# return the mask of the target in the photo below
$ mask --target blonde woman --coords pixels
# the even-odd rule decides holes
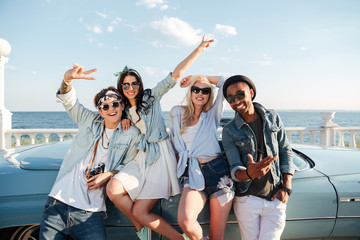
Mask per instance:
[[[209,239],[224,239],[224,234],[227,218],[232,204],[232,200],[234,196],[233,186],[227,162],[223,159],[218,141],[217,131],[223,111],[224,99],[222,91],[222,86],[225,78],[216,76],[207,77],[203,76],[188,76],[180,82],[181,87],[189,86],[185,99],[187,105],[179,106],[175,106],[170,113],[170,130],[173,143],[178,158],[177,175],[180,179],[183,189],[178,209],[178,221],[180,226],[188,238],[197,240],[203,238],[203,231],[196,219],[209,198],[210,204],[210,224]],[[219,88],[218,94],[214,102],[214,95],[213,84]]]

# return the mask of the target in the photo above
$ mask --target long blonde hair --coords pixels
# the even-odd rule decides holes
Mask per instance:
[[[208,101],[202,108],[202,112],[207,112],[211,107],[213,103],[214,97],[214,90],[213,92],[214,87],[213,86],[205,76],[200,75],[195,77],[195,78],[188,88],[187,91],[184,101],[186,102],[186,105],[182,106],[184,109],[184,114],[181,120],[181,123],[180,134],[184,134],[187,127],[189,127],[193,119],[193,115],[195,114],[195,109],[194,104],[192,101],[192,96],[191,98],[192,93],[191,88],[196,82],[200,82],[205,83],[211,88],[211,90]]]

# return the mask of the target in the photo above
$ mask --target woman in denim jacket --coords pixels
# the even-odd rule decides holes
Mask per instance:
[[[108,195],[114,203],[133,223],[140,239],[147,239],[148,232],[147,227],[165,236],[170,239],[184,239],[184,237],[180,234],[163,219],[151,211],[153,207],[159,199],[176,195],[180,193],[180,189],[176,173],[176,160],[172,145],[168,138],[160,104],[160,100],[164,94],[174,87],[178,79],[196,59],[209,45],[214,40],[205,40],[205,35],[200,45],[184,60],[163,80],[156,85],[153,89],[144,89],[142,80],[139,73],[135,70],[126,68],[119,75],[117,87],[123,98],[125,103],[127,116],[130,118],[132,124],[140,130],[141,134],[139,143],[136,147],[139,151],[133,163],[124,168],[122,173],[117,174],[109,184],[107,190]]]
[[[178,159],[177,174],[181,181],[183,188],[178,210],[178,220],[179,224],[182,229],[190,239],[203,239],[203,232],[201,227],[197,220],[198,216],[202,210],[206,203],[207,199],[210,199],[210,224],[209,239],[224,239],[224,233],[228,216],[234,195],[233,186],[228,165],[222,156],[219,144],[217,131],[222,115],[224,107],[224,100],[222,89],[224,81],[224,77],[208,76],[190,76],[181,80],[181,86],[184,87],[190,85],[187,92],[186,99],[187,105],[183,106],[175,106],[170,113],[170,129],[172,139]],[[213,104],[214,94],[212,84],[216,85],[219,89],[217,97]]]

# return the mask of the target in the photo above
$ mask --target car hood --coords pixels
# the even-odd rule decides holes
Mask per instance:
[[[349,149],[341,148],[334,148],[326,149],[318,147],[295,146],[294,148],[299,151],[303,153],[315,162],[315,169],[329,176],[333,176],[355,174],[360,174],[360,150]]]
[[[30,170],[58,170],[60,167],[62,162],[65,155],[68,150],[71,141],[67,141],[63,142],[37,145],[30,147],[17,149],[15,152],[5,158],[7,160],[15,165],[18,165],[20,168]]]

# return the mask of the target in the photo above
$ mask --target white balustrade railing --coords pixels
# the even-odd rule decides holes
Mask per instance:
[[[346,147],[346,146],[344,142],[344,135],[347,133],[351,134],[350,135],[350,140],[349,145],[348,147],[352,148],[356,148],[356,134],[359,133],[360,135],[360,127],[338,127],[334,130],[338,133],[339,137],[338,145],[336,146],[342,147]]]
[[[335,124],[328,124],[328,122],[320,127],[285,127],[287,135],[291,143],[304,144],[319,145],[323,147],[332,147],[336,146],[340,147],[359,148],[356,143],[357,135],[360,140],[360,127],[340,127]],[[78,129],[10,129],[5,131],[5,139],[7,148],[17,147],[25,144],[21,137],[28,136],[28,144],[37,144],[36,139],[43,135],[42,141],[38,141],[38,143],[48,143],[52,139],[54,142],[54,135],[57,135],[59,141],[63,141],[65,135],[69,140],[76,135]],[[222,128],[218,129],[219,138],[221,139],[221,134]]]
[[[21,141],[21,137],[28,136],[30,140],[30,144],[36,144],[36,138],[42,135],[44,138],[44,142],[42,143],[49,143],[50,141],[50,136],[55,134],[58,138],[60,142],[63,141],[65,136],[68,136],[69,139],[75,136],[78,130],[79,129],[11,129],[4,132],[6,137],[7,142],[6,146],[7,145],[12,145],[19,146],[24,145]],[[10,144],[12,143],[12,139],[11,137],[15,138],[15,144]]]

